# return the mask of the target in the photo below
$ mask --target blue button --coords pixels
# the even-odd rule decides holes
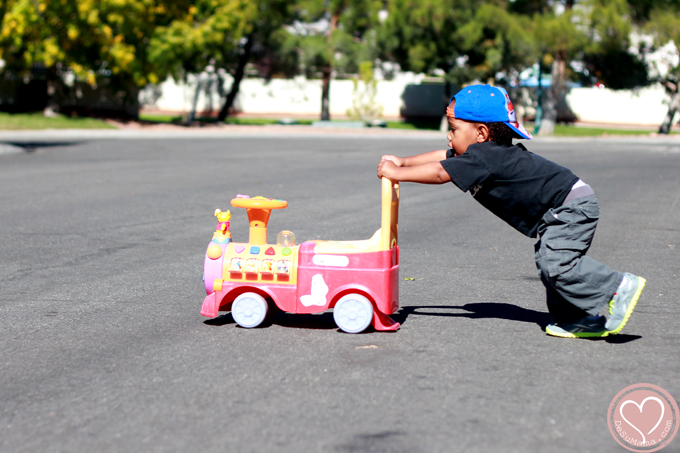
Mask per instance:
[[[260,247],[258,246],[252,246],[250,249],[250,254],[254,255],[258,255],[260,252]]]

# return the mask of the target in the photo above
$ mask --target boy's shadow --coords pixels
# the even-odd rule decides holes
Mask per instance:
[[[544,331],[548,324],[553,322],[550,314],[505,303],[471,303],[460,306],[403,306],[397,313],[390,315],[394,320],[403,324],[410,315],[427,316],[456,317],[465,317],[473,319],[484,318],[493,318],[524,322],[537,324]],[[605,340],[610,343],[625,343],[642,338],[636,335],[623,335],[619,334],[610,337],[600,338]],[[466,310],[462,313],[458,310]]]
[[[543,329],[552,322],[550,315],[547,313],[524,308],[515,305],[503,303],[471,303],[460,306],[447,306],[443,305],[427,306],[403,306],[399,311],[391,316],[394,320],[403,324],[410,315],[428,316],[457,317],[465,317],[473,319],[482,318],[495,318],[532,323],[536,323]]]

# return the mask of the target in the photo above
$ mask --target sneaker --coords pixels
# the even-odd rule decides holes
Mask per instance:
[[[613,298],[609,303],[609,311],[610,315],[605,325],[606,330],[611,334],[616,334],[620,332],[626,324],[636,305],[646,282],[646,279],[627,273],[626,273],[622,282]]]
[[[546,333],[553,336],[568,338],[583,338],[606,337],[609,333],[605,327],[606,318],[603,316],[588,316],[574,323],[556,324],[551,324],[546,327]]]

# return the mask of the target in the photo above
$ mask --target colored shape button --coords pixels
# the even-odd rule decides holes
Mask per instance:
[[[275,255],[275,251],[273,247],[269,247],[265,252],[265,255]]]
[[[260,247],[258,246],[252,246],[250,249],[250,254],[253,255],[258,255],[260,252]]]
[[[292,252],[292,250],[290,248],[286,247],[281,250],[282,255],[287,256],[291,254]]]

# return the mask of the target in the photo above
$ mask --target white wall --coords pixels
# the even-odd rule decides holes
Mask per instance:
[[[583,122],[610,124],[659,126],[664,119],[668,108],[668,98],[661,85],[636,91],[618,91],[596,88],[574,88],[567,96],[567,101],[579,120]],[[274,79],[269,82],[259,79],[247,78],[242,81],[236,104],[237,110],[245,114],[279,117],[294,116],[318,117],[321,109],[321,80],[292,79]],[[403,116],[438,116],[443,113],[444,97],[444,88],[442,84],[432,84],[420,83],[423,77],[409,75],[390,81],[382,80],[378,82],[377,102],[383,105],[383,118],[397,118]],[[181,112],[186,113],[190,111],[195,93],[195,77],[190,77],[188,84],[176,83],[170,79],[153,89],[147,89],[139,96],[144,111]],[[343,117],[352,104],[354,87],[352,80],[333,80],[331,84],[330,103],[331,117]],[[220,101],[214,86],[210,97],[203,94],[199,97],[198,112],[205,111],[211,102],[213,111],[219,111]],[[231,84],[231,79],[225,81],[224,89],[228,90]]]
[[[607,89],[591,88],[574,88],[567,96],[567,100],[572,110],[576,114],[580,121],[598,123],[607,123],[633,125],[649,125],[658,126],[663,122],[668,110],[668,98],[662,86],[658,85],[636,91],[619,91]]]
[[[244,114],[269,115],[276,117],[293,116],[319,116],[321,109],[321,80],[307,80],[302,77],[291,79],[274,79],[267,83],[262,79],[247,78],[242,81],[235,104],[236,109]],[[420,84],[421,77],[405,77],[400,79],[387,81],[379,81],[376,102],[383,106],[383,118],[397,118],[403,115],[426,116],[440,116],[443,110],[443,85]],[[189,112],[192,106],[196,84],[195,78],[191,77],[187,84],[176,83],[170,78],[154,89],[148,89],[139,97],[144,111]],[[354,86],[352,80],[331,80],[330,109],[331,116],[343,116],[352,105]],[[214,110],[219,110],[220,103],[215,89],[209,97],[201,93],[196,111],[203,112],[211,101]],[[225,90],[230,89],[231,79],[225,83]]]

